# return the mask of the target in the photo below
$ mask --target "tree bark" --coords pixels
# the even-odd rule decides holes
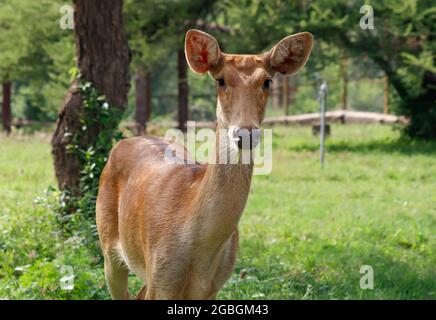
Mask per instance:
[[[417,96],[416,93],[412,92],[406,83],[402,74],[398,70],[399,64],[392,63],[393,57],[380,45],[386,42],[379,42],[378,46],[374,41],[370,43],[360,41],[354,42],[341,28],[333,28],[326,33],[325,28],[321,31],[332,36],[331,41],[336,43],[339,39],[339,44],[350,50],[351,53],[356,52],[360,55],[365,52],[385,73],[389,80],[389,84],[393,87],[398,94],[401,100],[399,109],[404,115],[409,117],[410,121],[404,131],[409,137],[429,140],[436,139],[436,109],[435,105],[436,87],[436,73],[429,71],[425,71],[421,83],[421,92]],[[434,40],[431,34],[425,41],[432,41]]]
[[[284,111],[285,115],[289,115],[289,76],[287,75],[286,74],[283,78],[283,97]]]
[[[281,108],[283,107],[283,80],[284,76],[283,75],[279,75],[278,77],[277,75],[277,99],[278,107]]]
[[[342,80],[341,104],[342,111],[343,110],[347,110],[348,108],[348,59],[346,58],[342,58],[340,62],[340,76]]]
[[[151,77],[151,73],[148,69],[145,76],[145,110],[146,108],[145,116],[146,122],[147,122],[151,121],[152,105],[152,100],[151,102],[152,95],[152,91],[151,84],[152,86]]]
[[[179,78],[178,87],[178,128],[184,132],[186,132],[186,123],[188,119],[189,90],[187,78],[187,68],[188,68],[186,60],[184,50],[179,48],[178,53],[178,80]]]
[[[389,112],[389,79],[387,75],[386,74],[383,78],[384,87],[383,91],[384,93],[383,106],[384,114],[388,114]]]
[[[3,92],[2,111],[2,122],[3,130],[8,136],[11,132],[11,93],[12,83],[9,81],[5,81],[7,82],[3,82],[2,87]]]
[[[135,113],[136,127],[136,134],[139,136],[145,134],[147,122],[150,120],[151,114],[151,78],[150,71],[142,67],[138,67],[137,73],[135,79],[135,85],[136,107]]]
[[[279,78],[277,77],[273,79],[272,85],[271,96],[272,104],[272,108],[280,108],[279,99],[279,89],[280,89],[278,81]]]
[[[403,110],[406,115],[410,116],[411,121],[405,131],[412,137],[415,137],[427,140],[436,140],[436,73],[429,71],[424,72],[421,84],[421,92],[419,95],[410,97],[404,101]]]
[[[127,94],[129,90],[129,51],[126,37],[123,30],[123,24],[122,13],[123,1],[117,0],[96,0],[92,1],[82,0],[74,0],[75,41],[76,45],[77,65],[83,81],[90,81],[100,94],[105,95],[111,107],[124,109],[127,102]],[[66,189],[76,194],[80,193],[79,186],[81,166],[77,155],[67,151],[67,146],[71,144],[73,137],[81,128],[80,118],[83,108],[83,103],[75,81],[71,86],[67,94],[58,116],[57,126],[52,139],[52,153],[54,161],[55,172],[58,183],[60,189]],[[98,135],[100,128],[90,128],[83,132],[79,144],[84,147],[93,143]]]

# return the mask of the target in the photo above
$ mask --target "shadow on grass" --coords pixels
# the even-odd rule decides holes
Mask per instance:
[[[406,155],[413,155],[417,154],[432,155],[436,155],[436,141],[416,141],[404,138],[390,140],[386,139],[375,139],[367,141],[339,140],[326,140],[326,148],[327,152],[336,152],[371,153],[375,152],[388,153],[398,153]],[[312,142],[308,142],[292,146],[291,146],[290,150],[295,151],[307,151],[314,152],[319,150],[319,144]]]
[[[315,267],[312,273],[313,281],[313,297],[325,299],[329,298],[352,299],[435,299],[435,294],[436,282],[435,278],[436,274],[430,267],[423,267],[415,266],[410,262],[400,261],[387,254],[380,250],[376,250],[370,253],[351,253],[340,250],[332,250],[331,254],[335,256],[338,261],[331,267],[335,269],[334,276],[332,276],[327,273],[322,277],[323,268],[330,268],[329,264],[324,265],[319,266],[321,275],[317,274],[317,268]],[[360,269],[364,264],[373,267],[373,279],[374,289],[360,289],[360,280],[366,273],[360,273]],[[413,256],[412,251],[409,256]]]
[[[414,266],[412,262],[400,261],[378,249],[368,252],[356,250],[351,251],[345,246],[328,246],[313,258],[303,261],[297,266],[277,260],[270,260],[266,265],[254,267],[250,265],[249,260],[241,261],[236,268],[234,275],[220,295],[220,299],[410,299],[436,299],[436,272],[429,266]],[[365,275],[360,273],[360,269],[364,264],[373,267],[373,289],[360,289],[360,279]],[[243,279],[238,275],[242,272],[247,272]],[[409,256],[413,256],[412,251]]]

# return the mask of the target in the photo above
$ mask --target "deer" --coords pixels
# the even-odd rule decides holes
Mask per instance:
[[[245,163],[170,163],[163,158],[169,142],[155,137],[140,136],[122,140],[113,147],[100,177],[96,208],[96,221],[104,262],[105,277],[112,299],[130,299],[128,288],[128,275],[130,271],[142,280],[144,284],[136,299],[216,299],[218,293],[233,273],[239,245],[238,225],[248,199],[253,172],[253,162]],[[252,132],[260,127],[264,119],[267,100],[271,90],[272,77],[277,73],[289,75],[297,73],[306,64],[312,48],[313,37],[308,31],[288,36],[282,39],[267,52],[257,55],[223,53],[214,37],[200,30],[190,29],[185,35],[185,55],[190,69],[197,74],[208,74],[216,83],[217,100],[216,115],[216,129],[227,129],[230,139],[224,144],[216,133],[216,157],[225,152],[241,153],[244,149],[254,149],[257,143],[242,144],[240,132],[248,132],[249,138],[254,140]]]

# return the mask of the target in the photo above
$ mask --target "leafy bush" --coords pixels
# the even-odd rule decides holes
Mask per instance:
[[[83,238],[88,246],[96,250],[97,231],[95,221],[95,210],[100,176],[108,159],[108,156],[115,142],[123,138],[122,134],[118,129],[118,125],[122,115],[119,109],[109,105],[105,96],[100,95],[90,82],[81,82],[79,77],[78,81],[80,91],[83,101],[83,113],[81,118],[82,128],[73,138],[73,142],[69,147],[69,151],[76,153],[81,162],[80,195],[73,194],[67,190],[63,190],[59,195],[59,206],[54,209],[65,234],[69,236],[77,236]],[[90,143],[81,135],[88,130],[92,130],[98,135],[96,141]]]
[[[82,299],[86,298],[101,299],[107,299],[108,295],[104,287],[103,268],[96,242],[90,227],[92,223],[81,218],[74,223],[80,222],[80,226],[76,223],[76,231],[68,233],[61,229],[58,224],[60,205],[59,199],[62,195],[55,189],[51,187],[46,190],[44,196],[35,198],[32,212],[22,213],[15,212],[7,217],[7,224],[2,224],[1,230],[0,253],[0,298],[25,299]],[[62,287],[63,278],[66,274],[62,269],[67,266],[71,268],[74,276],[74,289],[66,290]],[[80,217],[76,214],[75,219]]]
[[[40,197],[35,200],[36,209],[30,221],[21,221],[18,216],[11,224],[11,228],[2,229],[4,241],[0,241],[0,251],[5,253],[0,256],[0,279],[4,278],[5,285],[0,289],[0,297],[8,297],[32,299],[78,299],[89,298],[96,299],[109,298],[104,286],[103,269],[95,221],[95,209],[99,178],[114,143],[122,138],[122,133],[117,129],[121,115],[117,108],[110,107],[104,96],[99,95],[90,82],[81,83],[79,79],[79,88],[83,100],[82,129],[74,138],[69,150],[79,156],[82,168],[80,183],[80,194],[76,195],[50,187],[47,190],[44,197]],[[71,267],[74,274],[74,290],[63,290],[61,286],[63,277],[62,266]],[[96,130],[98,136],[94,143],[85,144],[82,134],[88,130]],[[25,227],[17,228],[19,223],[24,223]]]

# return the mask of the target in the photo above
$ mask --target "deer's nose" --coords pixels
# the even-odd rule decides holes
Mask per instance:
[[[234,136],[235,141],[237,141],[238,145],[239,150],[245,149],[249,149],[251,150],[255,148],[259,142],[260,138],[260,129],[257,127],[250,127],[247,126],[243,127],[236,127],[233,134]]]

